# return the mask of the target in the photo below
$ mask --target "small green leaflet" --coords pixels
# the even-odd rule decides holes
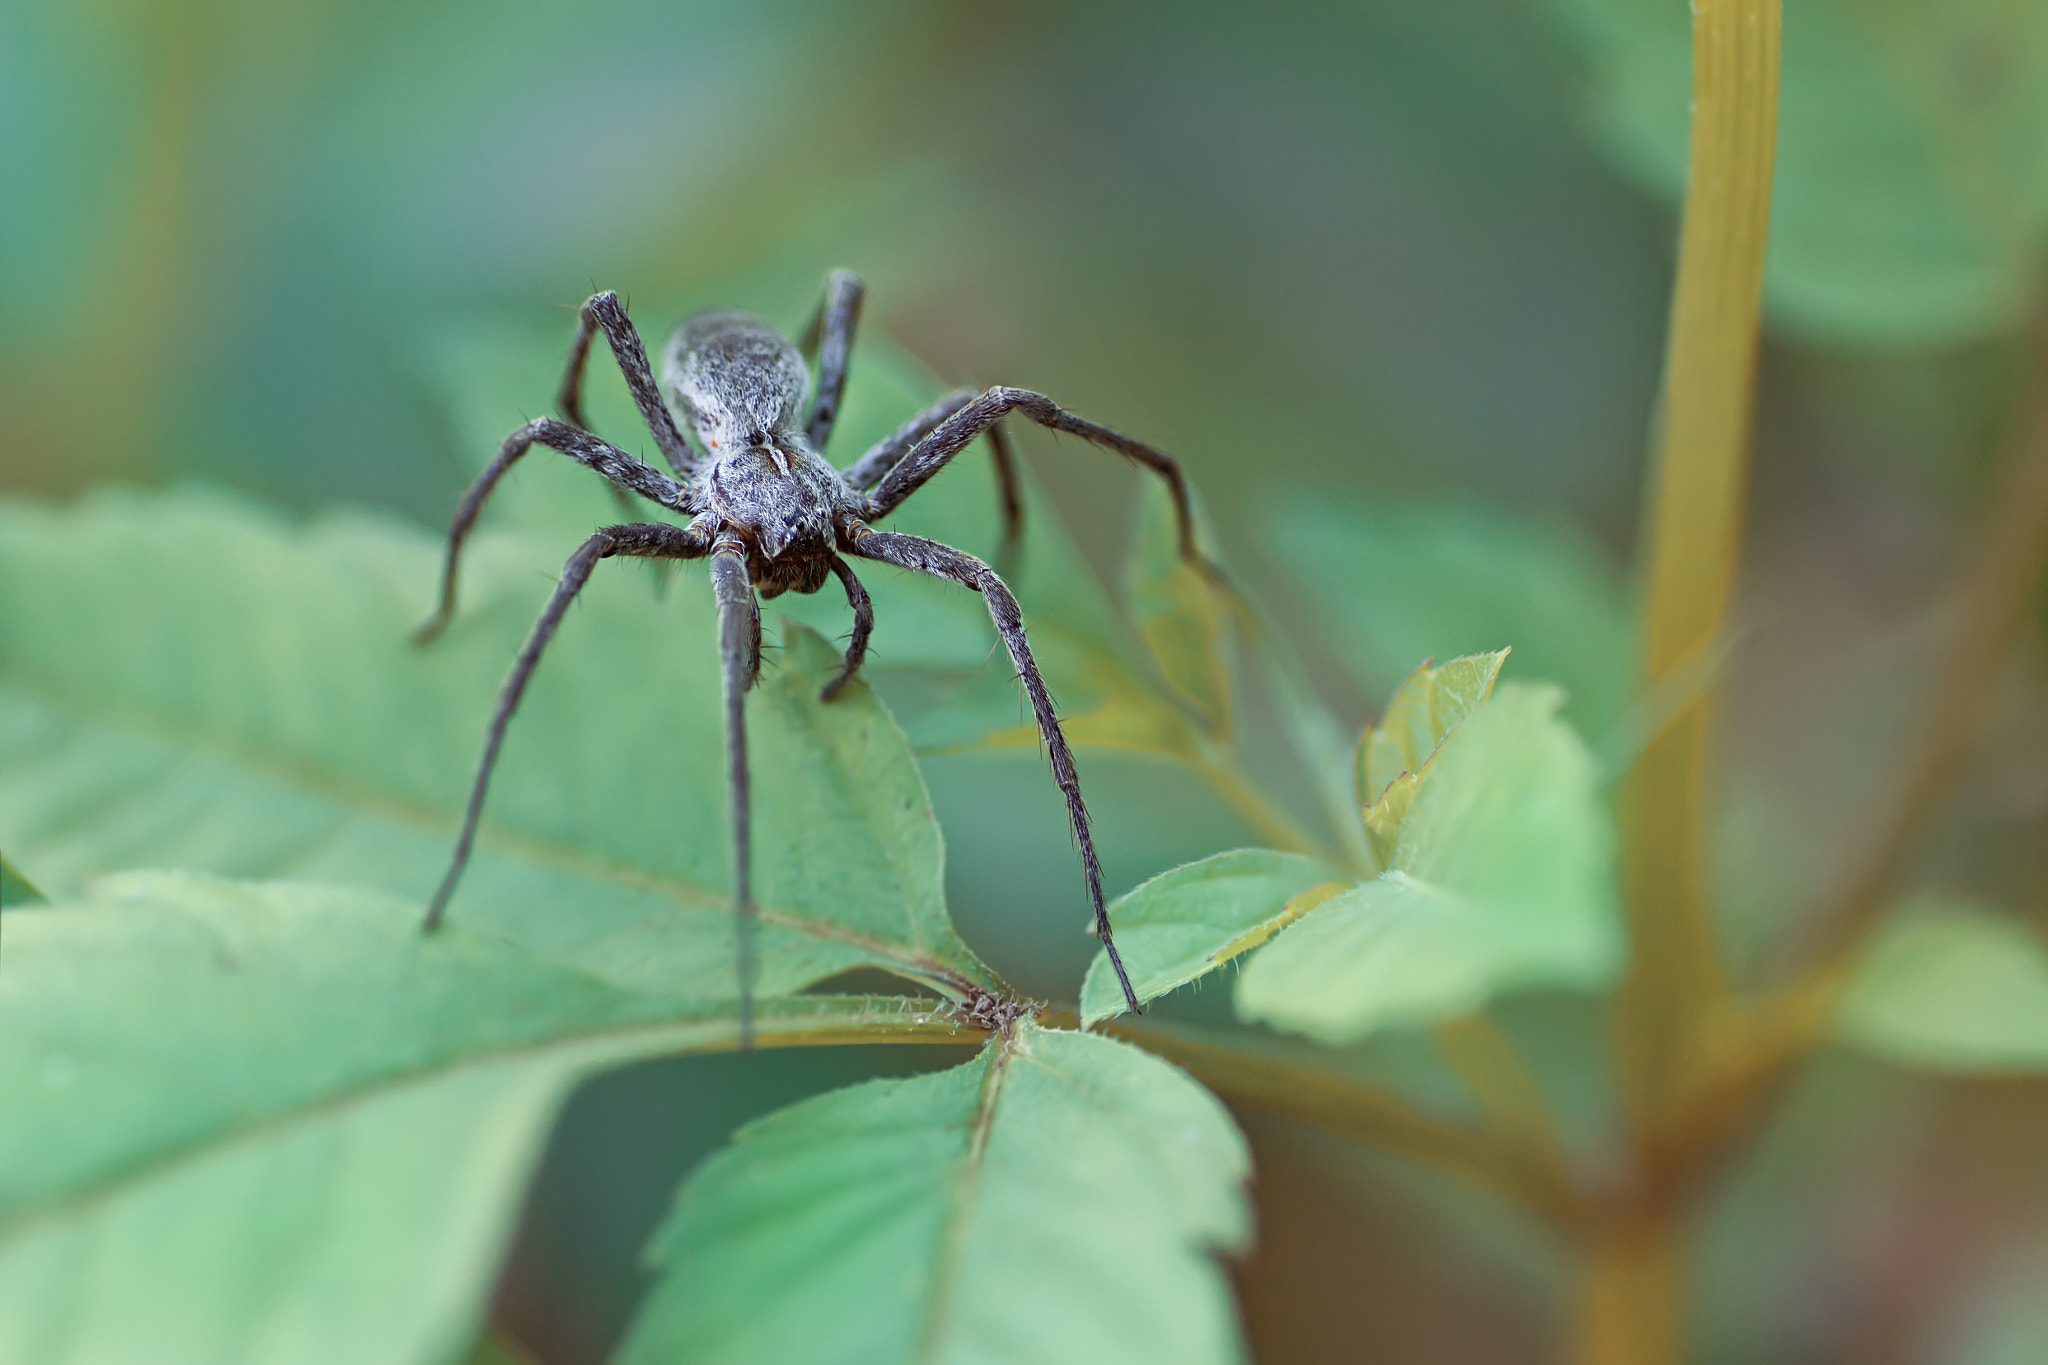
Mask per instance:
[[[1317,889],[1338,890],[1353,882],[1346,873],[1305,856],[1263,849],[1247,849],[1220,854],[1161,873],[1120,898],[1109,910],[1119,949],[1141,1003],[1148,1002],[1263,944],[1274,933],[1318,904]],[[1098,952],[1084,981],[1079,1005],[1084,1026],[1126,1011],[1126,1002],[1106,954]]]
[[[1360,805],[1372,805],[1401,773],[1418,774],[1446,737],[1489,695],[1510,650],[1505,650],[1453,659],[1441,665],[1420,665],[1396,691],[1379,720],[1361,742],[1358,759]]]
[[[1502,990],[1531,987],[1598,988],[1621,968],[1623,943],[1613,881],[1613,832],[1586,746],[1556,715],[1563,697],[1554,687],[1510,685],[1482,705],[1443,743],[1400,828],[1387,873],[1344,892],[1291,925],[1251,959],[1237,985],[1238,1014],[1341,1046],[1383,1028],[1429,1024],[1468,1013]]]
[[[1489,695],[1510,650],[1456,658],[1440,666],[1421,665],[1397,690],[1377,725],[1365,733],[1356,758],[1358,791],[1369,837],[1382,867],[1390,862],[1401,823],[1423,779],[1427,765],[1447,736]]]
[[[1950,1073],[1977,1074],[2048,1071],[2048,945],[2019,921],[1971,905],[1948,902],[1917,906],[1881,929],[1860,956],[1840,1005],[1835,1026],[1839,1039],[1864,1051],[1915,1068]]]
[[[619,1355],[620,1365],[775,1365],[792,1360],[824,1365],[1169,1361],[1199,1365],[1242,1358],[1230,1287],[1216,1256],[1247,1244],[1247,1148],[1218,1101],[1174,1067],[1110,1039],[1019,1024],[966,1066],[913,1079],[873,1081],[814,1098],[750,1125],[687,1181],[651,1252],[662,1273]]]
[[[0,969],[0,1361],[42,1365],[144,1360],[160,1365],[284,1359],[308,1365],[442,1365],[473,1340],[530,1172],[564,1094],[588,1071],[651,1054],[731,1048],[736,1033],[729,1006],[635,993],[456,926],[424,938],[415,904],[349,888],[227,882],[180,874],[133,874],[103,881],[84,904],[9,910]],[[845,1029],[948,1031],[953,1025],[908,1003],[820,996],[760,1003],[756,1027],[764,1040]]]

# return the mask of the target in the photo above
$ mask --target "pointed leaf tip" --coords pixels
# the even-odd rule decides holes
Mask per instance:
[[[1141,1003],[1148,1002],[1198,978],[1255,947],[1318,903],[1309,894],[1321,885],[1348,886],[1351,877],[1311,857],[1265,849],[1247,849],[1224,853],[1167,871],[1132,890],[1109,907],[1117,944]],[[1084,1026],[1123,1013],[1127,1006],[1106,953],[1098,952],[1083,984],[1080,1004]]]

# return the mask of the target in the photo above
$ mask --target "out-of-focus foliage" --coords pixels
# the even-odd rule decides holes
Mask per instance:
[[[1268,521],[1272,545],[1331,628],[1322,646],[1340,655],[1374,697],[1388,695],[1420,662],[1514,648],[1505,668],[1508,677],[1556,682],[1565,688],[1570,719],[1596,741],[1620,716],[1634,669],[1632,624],[1618,574],[1598,548],[1571,531],[1467,504],[1338,505],[1302,499]]]
[[[1786,6],[1778,153],[1767,286],[1775,321],[1796,333],[1826,343],[1908,345],[1953,342],[2009,326],[2022,316],[2048,231],[2048,9],[2029,0],[1805,0]],[[1584,53],[1592,79],[1591,123],[1619,163],[1641,182],[1674,201],[1684,190],[1691,61],[1687,7],[1634,0],[1543,0]]]
[[[4,857],[0,857],[0,906],[35,903],[42,899],[40,891],[6,861]]]
[[[1924,1069],[1968,1074],[2048,1070],[2048,946],[2024,925],[1972,906],[1938,905],[1901,909],[1901,918],[1869,945],[1847,989],[1837,1026],[1843,1040],[1876,1054]]]

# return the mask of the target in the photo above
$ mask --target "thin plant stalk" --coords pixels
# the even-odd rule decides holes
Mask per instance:
[[[1750,458],[1756,360],[1776,139],[1781,14],[1779,0],[1693,0],[1693,98],[1687,185],[1653,470],[1644,517],[1644,685],[1653,690],[1700,666],[1720,637],[1738,566]],[[1648,740],[1622,792],[1623,880],[1633,954],[1614,1017],[1616,1055],[1644,1178],[1656,1185],[1661,1152],[1673,1143],[1694,1077],[1705,1067],[1715,1024],[1726,1015],[1729,992],[1713,933],[1704,879],[1706,769],[1712,727],[1713,689],[1703,686]],[[1658,1365],[1681,1358],[1683,1349],[1683,1204],[1653,1200],[1604,1232],[1587,1267],[1576,1350],[1585,1365]]]
[[[1720,633],[1737,568],[1748,472],[1759,315],[1775,148],[1780,20],[1778,0],[1695,0],[1693,11],[1694,93],[1689,168],[1655,461],[1645,514],[1645,685],[1654,690],[1710,654]],[[1640,1133],[1650,1134],[1680,1104],[1702,1032],[1726,1000],[1727,988],[1713,937],[1704,884],[1704,790],[1714,690],[1701,687],[1645,745],[1622,794],[1623,874],[1633,953],[1616,1023],[1623,1084]]]

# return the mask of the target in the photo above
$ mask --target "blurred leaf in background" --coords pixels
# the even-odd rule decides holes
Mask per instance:
[[[2048,228],[2048,11],[2030,0],[1809,0],[1786,7],[1781,116],[1767,291],[1776,323],[1820,343],[1900,346],[1956,342],[2008,327],[2022,318]],[[1576,42],[1588,63],[1591,124],[1617,161],[1644,185],[1675,201],[1683,191],[1690,56],[1686,9],[1634,0],[1543,0],[1543,6]]]

